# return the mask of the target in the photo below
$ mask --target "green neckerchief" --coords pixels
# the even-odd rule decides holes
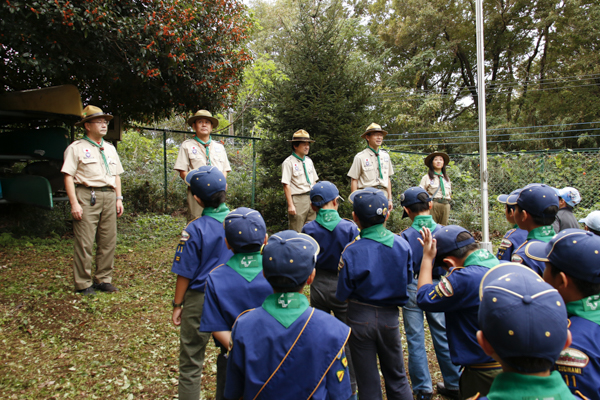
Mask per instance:
[[[379,151],[379,148],[377,151],[370,147],[370,145],[368,145],[368,148],[374,152],[376,154],[378,162],[379,173],[380,179],[383,179],[382,171],[381,166]]]
[[[107,159],[104,152],[104,140],[102,137],[100,144],[97,143],[92,140],[86,135],[85,136],[84,134],[83,139],[90,143],[94,146],[98,147],[102,156],[105,166],[107,175],[110,176],[112,175],[110,171],[110,170]]]
[[[419,231],[424,227],[426,227],[432,231],[436,228],[437,224],[433,219],[431,215],[416,215],[411,226],[416,230]]]
[[[252,282],[257,275],[262,271],[262,255],[258,252],[253,252],[249,253],[242,253],[234,254],[229,260],[226,264],[234,270],[249,282]]]
[[[513,229],[519,229],[518,224],[514,224],[513,227]]]
[[[434,174],[439,178],[440,187],[442,192],[442,198],[445,198],[446,196],[445,190],[443,173],[441,172],[435,172],[434,170]]]
[[[308,183],[310,187],[311,183],[306,167],[305,162],[306,157],[303,157],[301,158],[294,152],[291,154],[296,158],[302,162],[303,167],[307,183]]]
[[[546,226],[543,226],[536,228],[529,232],[527,236],[527,240],[536,239],[546,243],[548,243],[556,234],[551,224]]]
[[[467,267],[471,265],[477,265],[489,268],[493,268],[495,266],[499,264],[499,260],[491,253],[485,249],[479,249],[470,254],[464,261],[464,267]]]
[[[569,316],[577,316],[585,319],[600,325],[600,295],[592,295],[592,296],[568,303],[566,305],[567,311]]]
[[[334,230],[341,220],[338,211],[331,209],[320,209],[317,214],[316,218],[316,222],[323,227],[330,231]]]
[[[212,141],[211,135],[210,137],[209,135],[209,140],[206,142],[203,141],[196,136],[194,136],[194,139],[205,147],[205,149],[207,160],[207,165],[210,166],[211,166],[211,161],[210,157],[209,146]]]
[[[370,239],[383,244],[389,247],[393,247],[394,239],[394,234],[383,226],[383,224],[378,224],[361,230],[360,234],[361,238]]]
[[[510,399],[517,400],[558,399],[572,399],[573,395],[565,384],[559,372],[554,370],[549,376],[545,377],[527,375],[510,372],[503,372],[496,376],[486,397],[490,400],[499,400]]]
[[[217,208],[211,208],[213,207],[205,208],[203,211],[202,216],[208,216],[222,223],[227,215],[230,211],[225,203],[221,203]]]
[[[286,293],[276,293],[268,296],[262,304],[262,308],[264,309],[286,328],[287,328],[300,317],[309,306],[309,303],[307,299],[303,294],[295,292],[290,292]]]

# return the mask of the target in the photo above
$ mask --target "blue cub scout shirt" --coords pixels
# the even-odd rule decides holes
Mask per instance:
[[[177,247],[171,271],[176,274],[191,280],[188,288],[200,292],[204,292],[206,279],[210,271],[220,264],[226,263],[233,254],[226,246],[225,241],[225,232],[222,223],[209,216],[204,216],[190,222],[183,231],[180,241]]]
[[[499,260],[506,261],[511,261],[512,253],[517,249],[527,240],[527,231],[519,228],[515,228],[509,230],[504,236],[502,241],[499,247],[496,255]]]
[[[303,226],[302,232],[307,234],[314,238],[319,245],[320,249],[317,259],[316,268],[333,272],[337,272],[340,256],[345,247],[359,235],[358,227],[353,222],[342,219],[332,232],[323,227],[315,221],[312,221]]]
[[[483,352],[476,339],[476,333],[479,329],[478,322],[478,312],[480,303],[479,294],[479,285],[484,275],[488,272],[489,268],[477,265],[453,268],[447,276],[442,277],[438,285],[429,284],[424,285],[417,291],[417,304],[423,310],[429,312],[444,312],[446,317],[446,327],[451,358],[453,364],[465,366],[477,364],[491,363],[496,364],[494,360]]]
[[[352,299],[368,304],[379,306],[403,306],[408,300],[407,286],[412,280],[412,253],[408,242],[399,236],[394,234],[393,246],[389,247],[383,244],[370,239],[364,238],[355,241],[348,245],[342,254],[339,264],[339,279],[336,294],[336,298],[341,301]]]
[[[420,271],[423,254],[423,248],[417,238],[422,238],[421,233],[411,226],[402,232],[401,231],[401,236],[408,242],[412,252],[412,258],[413,262],[412,266],[415,276],[419,276],[418,275]],[[441,267],[434,267],[432,274],[434,279],[441,276],[447,272]],[[431,233],[436,233],[441,226],[439,223]]]
[[[250,282],[228,265],[222,265],[210,272],[206,282],[205,299],[199,331],[204,332],[230,331],[237,317],[244,311],[261,306],[264,300],[273,292],[272,288],[261,272]]]

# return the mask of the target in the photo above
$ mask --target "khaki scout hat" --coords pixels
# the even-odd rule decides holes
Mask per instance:
[[[87,122],[91,120],[96,118],[103,117],[109,121],[113,119],[113,116],[108,114],[103,113],[102,109],[92,105],[87,105],[84,109],[82,113],[82,120],[76,123],[75,126],[83,126]]]
[[[382,129],[381,126],[375,123],[371,123],[367,128],[367,129],[361,136],[362,139],[366,138],[366,135],[375,132],[382,132],[384,136],[385,137],[388,133],[388,132]]]
[[[430,162],[437,156],[441,156],[443,158],[444,162],[444,166],[447,166],[450,161],[449,155],[443,152],[434,152],[425,157],[424,161],[425,165],[429,167]]]
[[[294,142],[298,141],[303,142],[315,142],[314,140],[310,139],[309,133],[306,131],[302,129],[300,129],[294,133],[292,139],[287,141],[290,142]]]
[[[207,119],[212,122],[213,129],[217,128],[219,124],[219,123],[218,119],[214,118],[210,112],[206,110],[199,110],[192,116],[188,118],[187,122],[190,127],[192,127],[195,121],[202,118]]]

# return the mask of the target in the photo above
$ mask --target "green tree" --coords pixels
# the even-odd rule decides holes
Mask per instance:
[[[244,45],[252,29],[252,20],[242,2],[237,0],[206,0],[197,2],[173,0],[71,0],[36,1],[6,0],[0,6],[0,28],[3,32],[0,56],[4,61],[0,67],[1,91],[21,90],[70,83],[77,85],[85,103],[92,103],[129,118],[146,121],[169,116],[172,111],[185,113],[202,107],[213,110],[234,104],[243,69],[252,59]]]
[[[316,141],[310,153],[321,180],[328,180],[336,183],[342,192],[349,190],[346,174],[351,164],[353,155],[361,145],[360,135],[368,124],[368,107],[371,92],[369,68],[361,54],[357,52],[357,42],[365,35],[357,19],[350,16],[337,1],[301,0],[293,3],[295,14],[292,25],[283,24],[281,34],[274,39],[275,60],[282,70],[282,75],[274,76],[272,82],[261,103],[261,127],[267,139],[260,146],[261,162],[267,172],[261,181],[264,185],[281,188],[281,163],[292,152],[288,141],[296,130],[305,129]],[[281,203],[285,202],[281,193]]]

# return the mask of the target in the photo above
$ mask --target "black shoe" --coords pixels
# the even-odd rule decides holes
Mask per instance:
[[[76,293],[80,294],[83,296],[92,296],[96,294],[96,292],[92,286],[89,287],[81,290],[77,290]]]
[[[119,291],[119,289],[110,283],[96,283],[92,286],[96,289],[101,291],[110,293]]]
[[[447,398],[459,400],[460,398],[460,392],[458,389],[454,390],[448,389],[446,388],[444,383],[442,382],[437,382],[436,385],[437,393]]]
[[[431,400],[433,396],[433,393],[430,393],[418,391],[414,393],[415,399],[416,400]]]

